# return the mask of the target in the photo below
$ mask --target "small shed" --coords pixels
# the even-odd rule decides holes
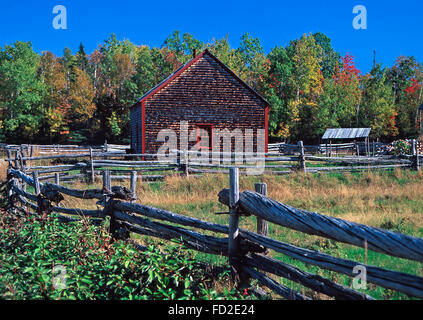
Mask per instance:
[[[159,132],[164,129],[172,129],[179,138],[182,130],[181,122],[187,123],[190,135],[197,133],[197,139],[189,139],[189,149],[198,142],[198,132],[207,132],[209,139],[209,148],[213,143],[212,138],[215,131],[227,129],[232,132],[236,129],[242,130],[244,141],[253,141],[253,151],[257,151],[257,129],[264,129],[264,149],[267,153],[268,133],[268,115],[269,103],[259,94],[242,80],[207,49],[182,66],[176,71],[141,97],[130,109],[131,141],[131,148],[137,153],[155,154],[163,143],[157,140]],[[186,145],[180,143],[182,139],[178,138],[178,150],[188,149]],[[259,139],[262,141],[263,133]]]
[[[322,136],[322,140],[326,142],[326,153],[328,149],[328,142],[331,147],[333,140],[348,140],[352,140],[355,142],[362,140],[363,142],[364,140],[365,150],[366,153],[370,153],[369,140],[369,135],[372,128],[328,128]]]

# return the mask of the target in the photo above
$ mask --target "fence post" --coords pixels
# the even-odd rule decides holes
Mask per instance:
[[[11,176],[10,172],[10,168],[8,168],[7,171],[7,177],[6,190],[7,198],[9,206],[9,207],[13,207],[13,203],[12,198],[13,192],[12,187],[14,183],[14,177]]]
[[[111,192],[111,182],[110,171],[108,170],[104,170],[103,173],[103,190],[109,192]]]
[[[21,145],[19,151],[20,149],[19,154],[19,159],[21,167],[21,170],[24,171],[24,167],[25,163],[22,158],[25,157],[24,147],[25,146]]]
[[[33,171],[33,178],[34,182],[35,194],[38,196],[40,193],[40,186],[38,173],[37,171]]]
[[[132,196],[131,203],[135,200],[136,200],[136,190],[137,172],[135,171],[131,171],[130,189],[131,191]]]
[[[15,153],[15,158],[14,162],[15,166],[16,169],[20,169],[19,166],[18,150],[16,150]]]
[[[181,169],[181,152],[178,150],[176,150],[176,161],[177,167],[180,172]]]
[[[9,168],[12,167],[12,163],[10,159],[11,159],[12,155],[11,157],[11,152],[9,148],[7,146],[6,149],[7,156],[9,160],[8,159],[8,164]]]
[[[91,182],[94,183],[95,183],[95,173],[94,169],[93,156],[92,148],[91,145],[89,149],[90,151],[90,158],[91,174]]]
[[[418,151],[416,138],[412,140],[412,144],[413,162],[413,169],[415,170],[419,170],[419,162]]]
[[[55,173],[55,183],[56,185],[60,185],[60,178],[59,173]]]
[[[189,175],[188,168],[188,158],[186,150],[184,150],[182,151],[181,168],[182,170],[184,175],[187,176]]]
[[[268,222],[262,218],[261,217],[257,217],[257,233],[264,236],[268,236]],[[260,194],[266,196],[267,196],[267,184],[265,183],[256,183],[254,184],[255,188],[255,191]],[[267,248],[264,254],[268,254],[269,250]]]
[[[303,141],[299,141],[298,143],[300,154],[299,159],[300,169],[302,172],[306,172],[305,155],[304,147],[303,145]]]
[[[229,174],[230,182],[229,207],[230,218],[229,221],[229,235],[228,248],[229,260],[233,276],[236,280],[240,280],[240,271],[241,269],[239,256],[240,250],[239,223],[238,205],[239,199],[239,168],[233,167],[230,170],[230,176]]]

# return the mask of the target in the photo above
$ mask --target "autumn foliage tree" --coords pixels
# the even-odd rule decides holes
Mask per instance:
[[[319,107],[316,112],[316,118],[314,126],[316,135],[322,135],[327,128],[350,127],[354,127],[358,126],[358,121],[357,117],[360,106],[362,92],[360,86],[360,71],[355,67],[353,55],[347,54],[341,58],[341,64],[336,63],[332,77],[324,79],[323,91],[319,99]]]
[[[355,65],[353,56],[349,54],[342,56],[333,48],[330,38],[322,33],[306,34],[284,46],[276,46],[266,54],[259,39],[248,33],[241,35],[239,47],[231,47],[228,35],[205,43],[188,33],[182,33],[176,30],[168,36],[160,47],[151,47],[147,45],[136,45],[128,40],[120,40],[113,34],[97,46],[90,54],[81,42],[75,55],[67,46],[60,57],[50,52],[37,53],[33,51],[31,43],[17,41],[0,49],[0,140],[10,143],[103,143],[106,138],[110,142],[127,144],[130,140],[129,119],[129,107],[144,94],[192,58],[193,54],[207,48],[244,81],[265,98],[270,103],[269,122],[270,140],[295,142],[299,140],[316,144],[325,130],[330,127],[370,127],[372,137],[388,140],[399,138],[416,138],[418,133],[417,109],[423,102],[423,65],[413,57],[399,56],[392,67],[383,67],[377,64],[369,73],[362,74]]]

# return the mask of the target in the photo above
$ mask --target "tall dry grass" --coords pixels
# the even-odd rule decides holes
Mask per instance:
[[[423,201],[421,197],[423,193],[422,174],[397,169],[392,173],[381,173],[367,172],[355,175],[348,173],[336,176],[330,175],[305,175],[300,173],[284,177],[273,176],[253,177],[240,177],[240,190],[254,190],[254,182],[261,181],[267,183],[269,197],[292,206],[333,216],[338,216],[348,220],[360,223],[378,226],[390,219],[393,223],[405,222],[416,227],[423,227]],[[206,175],[201,178],[187,178],[175,176],[168,177],[160,188],[152,188],[148,185],[138,186],[137,193],[142,202],[152,206],[168,209],[179,207],[183,210],[198,214],[194,209],[206,206],[213,210],[221,209],[218,203],[217,195],[220,190],[228,187],[228,177],[224,175]],[[213,219],[213,212],[201,212],[201,216],[208,216]]]
[[[340,217],[347,220],[374,226],[382,226],[387,223],[407,225],[418,233],[423,227],[423,176],[421,172],[417,173],[407,170],[398,169],[390,173],[384,172],[366,172],[353,175],[349,173],[334,175],[313,175],[300,173],[287,176],[240,176],[240,190],[254,190],[254,182],[265,182],[268,186],[268,195],[273,199],[295,207],[328,215]],[[148,183],[138,180],[137,185],[137,192],[138,202],[145,204],[212,221],[222,221],[222,217],[216,217],[215,212],[220,212],[228,209],[218,202],[218,193],[223,188],[227,188],[229,184],[228,176],[221,174],[210,174],[200,178],[173,176],[168,176],[164,182]],[[81,208],[97,208],[94,200],[83,200],[65,196],[64,205],[68,207]],[[73,188],[81,189],[90,188],[102,188],[101,181],[88,185],[84,182],[76,182],[72,184]],[[113,181],[114,185],[121,185],[129,188],[129,181],[119,182]]]

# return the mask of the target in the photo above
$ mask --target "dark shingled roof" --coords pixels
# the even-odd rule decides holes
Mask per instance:
[[[231,70],[222,62],[207,49],[204,50],[204,51],[183,65],[179,67],[176,71],[171,74],[165,79],[159,83],[142,96],[135,104],[130,107],[132,108],[139,104],[144,100],[165,86],[187,69],[200,58],[206,54],[216,61],[220,65],[228,72],[239,82],[251,92],[255,95],[267,105],[269,105],[265,98],[256,91],[242,80]]]
[[[364,138],[368,137],[369,134],[371,130],[370,128],[333,128],[331,129],[327,129],[322,138],[323,140],[336,139],[349,139]]]

